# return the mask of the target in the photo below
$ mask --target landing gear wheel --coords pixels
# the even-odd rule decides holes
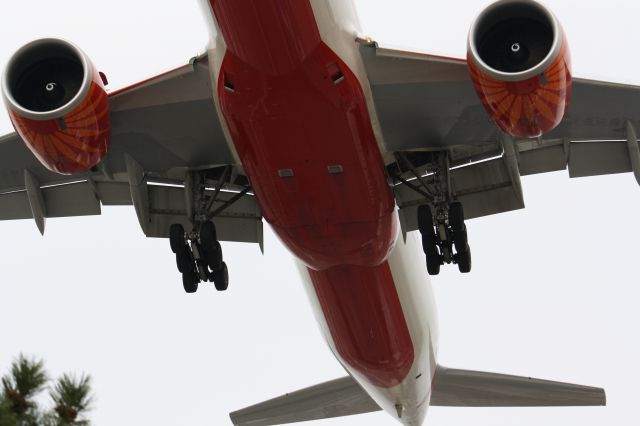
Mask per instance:
[[[184,273],[189,270],[193,269],[193,261],[188,247],[185,245],[176,252],[176,262],[178,270],[182,273]]]
[[[222,268],[223,258],[222,249],[220,243],[216,241],[213,250],[207,251],[205,253],[205,258],[208,265],[211,270],[215,271]]]
[[[449,211],[449,224],[451,228],[454,233],[463,231],[464,226],[464,213],[462,204],[459,202],[454,202],[450,204]]]
[[[193,268],[184,271],[182,275],[183,285],[184,289],[186,293],[194,293],[197,291],[199,282],[200,281],[198,276]]]
[[[457,252],[461,252],[465,251],[468,245],[468,241],[466,225],[463,224],[462,231],[454,231],[452,238]]]
[[[173,253],[177,253],[182,247],[186,245],[185,236],[185,231],[183,226],[179,224],[173,224],[170,228],[170,243],[171,249]]]
[[[200,227],[200,242],[204,250],[208,252],[215,250],[217,241],[217,233],[215,225],[212,221],[205,221]]]
[[[440,255],[427,254],[426,258],[426,262],[427,268],[429,275],[438,275],[440,271],[441,264],[441,260]]]
[[[418,227],[421,234],[433,233],[434,229],[433,218],[431,209],[429,205],[420,205],[417,212],[418,220]]]
[[[457,253],[458,259],[458,268],[461,273],[469,273],[471,270],[471,256],[470,247],[467,245],[464,251]]]
[[[423,250],[426,255],[439,255],[437,247],[437,242],[435,233],[432,231],[428,233],[422,234],[422,242]]]
[[[227,264],[223,261],[221,267],[213,272],[213,279],[216,290],[223,291],[227,290],[229,283],[229,278]]]

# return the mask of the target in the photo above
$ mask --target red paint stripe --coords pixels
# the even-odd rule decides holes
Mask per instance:
[[[372,268],[345,265],[332,268],[321,272],[310,270],[311,278],[335,345],[338,352],[345,362],[369,379],[373,385],[388,388],[399,385],[409,373],[414,361],[414,348],[388,262]]]
[[[304,0],[210,0],[213,10],[229,51],[241,61],[268,75],[280,75],[294,70],[321,44],[321,39],[310,3]]]
[[[348,66],[321,40],[310,3],[306,0],[211,0],[212,8],[228,48],[221,69],[218,85],[221,108],[237,151],[252,185],[264,216],[288,248],[311,268],[310,274],[339,355],[375,385],[388,388],[400,384],[410,371],[414,360],[414,348],[387,260],[397,234],[394,202],[360,83]],[[341,166],[342,173],[329,173],[329,166]]]

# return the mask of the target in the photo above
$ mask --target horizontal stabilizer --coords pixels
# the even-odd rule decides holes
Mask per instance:
[[[233,424],[237,426],[267,426],[339,417],[372,412],[381,410],[377,404],[373,401],[354,379],[350,376],[324,383],[288,394],[235,412],[230,414]]]
[[[606,406],[606,398],[604,389],[523,377],[483,372],[453,369],[438,367],[434,382],[431,400],[431,406],[472,407],[527,407],[560,406]]]

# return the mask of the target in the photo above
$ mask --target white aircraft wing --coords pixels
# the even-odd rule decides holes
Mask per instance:
[[[0,138],[0,220],[34,219],[43,233],[45,218],[101,214],[101,205],[133,205],[146,235],[150,237],[168,237],[169,226],[176,222],[190,227],[184,187],[188,169],[210,169],[207,195],[217,194],[211,212],[226,206],[214,219],[220,240],[257,243],[262,244],[262,227],[261,214],[245,177],[241,175],[225,139],[212,96],[207,55],[192,59],[187,65],[109,95],[112,129],[112,141],[108,154],[98,167],[86,173],[67,176],[50,172],[39,162],[15,133]],[[219,192],[214,190],[222,175],[226,176]]]
[[[640,184],[640,152],[636,131],[640,126],[640,87],[579,79],[573,80],[570,108],[562,123],[550,133],[538,139],[517,140],[502,134],[486,113],[473,87],[465,61],[379,47],[376,43],[360,43],[360,50],[367,72],[386,147],[404,162],[409,161],[418,173],[426,173],[430,151],[448,150],[451,158],[451,178],[456,196],[463,203],[466,217],[471,218],[504,212],[524,207],[520,176],[568,169],[570,178],[616,173],[633,172]],[[410,185],[415,174],[402,167],[389,169],[396,181],[395,192],[404,233],[417,229],[416,208],[427,199]]]
[[[604,389],[565,383],[515,376],[466,370],[449,369],[439,366],[434,377],[430,406],[482,407],[538,407],[561,406],[602,406],[607,404]],[[352,377],[348,376],[343,378],[321,384],[285,395],[229,414],[235,426],[268,426],[323,419],[380,411],[379,407],[356,382]]]

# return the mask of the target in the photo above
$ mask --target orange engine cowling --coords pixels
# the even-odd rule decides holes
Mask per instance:
[[[102,79],[85,53],[71,43],[56,39],[41,39],[28,44],[16,52],[9,62],[2,79],[2,90],[13,125],[27,146],[44,166],[55,173],[72,174],[86,171],[99,163],[107,153],[111,138],[111,131],[108,96],[105,91]]]
[[[569,106],[571,91],[570,53],[565,35],[556,17],[542,5],[530,0],[502,0],[490,6],[482,12],[472,26],[468,42],[468,65],[473,84],[485,108],[492,119],[503,131],[515,137],[532,138],[540,136],[554,129],[562,120]]]

